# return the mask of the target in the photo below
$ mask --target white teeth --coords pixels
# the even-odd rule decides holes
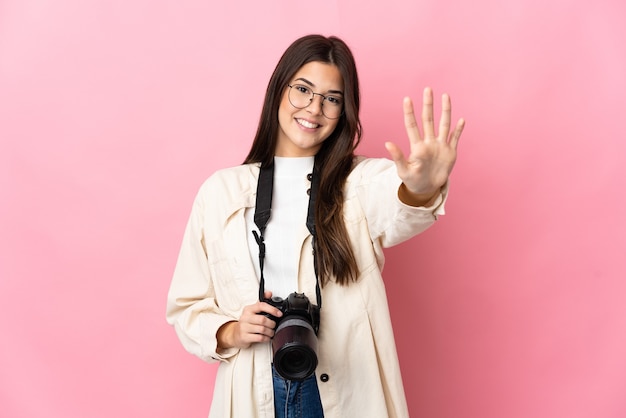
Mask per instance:
[[[307,128],[316,128],[320,125],[311,123],[305,120],[299,119],[297,119],[297,122],[301,125]]]

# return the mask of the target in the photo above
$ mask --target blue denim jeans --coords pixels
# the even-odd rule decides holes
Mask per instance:
[[[315,374],[301,382],[295,381],[285,380],[272,368],[273,377],[275,418],[323,418],[323,411]]]

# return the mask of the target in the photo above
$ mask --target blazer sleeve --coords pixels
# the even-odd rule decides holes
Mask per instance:
[[[395,164],[391,160],[382,158],[376,159],[362,159],[351,174],[350,181],[354,183],[353,187],[367,221],[372,241],[378,240],[383,247],[389,247],[400,243],[424,231],[434,224],[439,215],[445,214],[444,205],[448,195],[449,184],[445,184],[433,205],[429,207],[413,207],[405,204],[398,198],[398,190],[402,182],[398,176]]]
[[[231,349],[217,353],[217,340],[216,333],[223,324],[238,319],[224,313],[220,308],[215,293],[214,282],[209,265],[208,253],[204,233],[208,214],[207,209],[208,200],[204,197],[207,192],[202,187],[194,202],[190,216],[184,234],[180,251],[167,297],[166,319],[174,328],[179,339],[186,350],[207,362],[226,361],[238,353],[239,349]]]

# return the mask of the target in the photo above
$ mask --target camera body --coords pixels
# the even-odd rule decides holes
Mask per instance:
[[[293,292],[286,299],[276,296],[269,298],[264,298],[262,301],[267,303],[277,308],[283,313],[282,317],[278,318],[268,314],[265,315],[276,322],[278,328],[280,323],[284,321],[289,317],[292,318],[298,316],[309,322],[316,335],[319,331],[320,315],[320,309],[315,305],[311,304],[310,300],[302,293]]]
[[[319,330],[320,318],[320,310],[318,306],[311,304],[308,298],[302,293],[293,292],[285,299],[277,296],[270,298],[264,298],[263,301],[279,309],[284,315],[278,318],[268,314],[263,314],[276,322],[275,334],[272,340],[272,346],[274,357],[274,366],[277,372],[284,378],[288,380],[301,381],[313,374],[318,362],[317,358],[318,346],[317,334]]]

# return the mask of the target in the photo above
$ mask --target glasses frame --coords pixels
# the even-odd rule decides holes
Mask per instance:
[[[298,109],[302,109],[306,108],[311,105],[316,95],[320,96],[322,99],[322,107],[321,105],[322,114],[328,119],[334,120],[339,119],[343,115],[345,108],[343,103],[341,104],[342,108],[340,114],[336,117],[333,118],[328,116],[324,113],[324,103],[327,99],[327,96],[319,93],[313,92],[310,87],[302,84],[286,84],[291,89],[288,93],[288,100],[292,106]],[[308,104],[302,107],[296,106],[292,101],[290,95],[292,87],[301,86],[305,87],[311,91],[311,97]]]

